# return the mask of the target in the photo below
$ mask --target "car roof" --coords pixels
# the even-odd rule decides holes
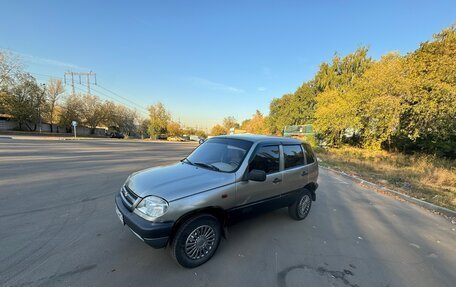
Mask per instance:
[[[244,140],[256,143],[268,143],[287,144],[300,144],[303,142],[301,141],[293,138],[285,137],[269,136],[252,134],[236,134],[234,135],[226,135],[214,137],[214,138],[218,138],[237,139]]]

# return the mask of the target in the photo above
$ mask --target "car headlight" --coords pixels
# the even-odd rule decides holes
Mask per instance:
[[[147,219],[154,219],[160,216],[161,216],[167,212],[169,205],[167,201],[159,197],[153,196],[148,196],[141,200],[141,202],[137,205],[136,209],[139,213],[137,214]]]

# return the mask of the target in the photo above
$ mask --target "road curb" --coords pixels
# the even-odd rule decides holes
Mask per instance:
[[[176,141],[157,140],[139,139],[118,139],[95,137],[97,138],[80,137],[76,138],[72,137],[68,137],[46,136],[24,135],[20,135],[4,136],[0,134],[0,139],[28,140],[34,140],[57,141],[99,141],[112,142],[116,142],[123,143],[121,142],[132,143],[142,142],[151,143],[161,143],[178,144],[197,145],[199,142],[191,141],[180,142]]]
[[[323,168],[339,174],[346,177],[356,181],[361,184],[366,185],[372,188],[381,190],[381,191],[397,196],[406,201],[410,202],[419,206],[438,213],[450,218],[456,218],[456,211],[451,210],[440,206],[435,205],[431,203],[418,199],[397,191],[388,188],[374,183],[363,179],[355,175],[352,175],[329,167],[321,166],[320,164],[320,168]],[[451,220],[452,222],[455,220]]]

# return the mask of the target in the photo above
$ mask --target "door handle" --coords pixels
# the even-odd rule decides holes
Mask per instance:
[[[274,184],[278,183],[282,181],[282,179],[277,178],[276,177],[273,181]]]
[[[308,175],[308,172],[304,170],[301,174],[301,176],[305,176]]]

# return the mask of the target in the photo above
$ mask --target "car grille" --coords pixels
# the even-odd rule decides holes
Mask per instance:
[[[128,186],[124,185],[121,189],[121,196],[124,203],[127,208],[131,211],[132,211],[135,204],[139,196],[136,195]]]

